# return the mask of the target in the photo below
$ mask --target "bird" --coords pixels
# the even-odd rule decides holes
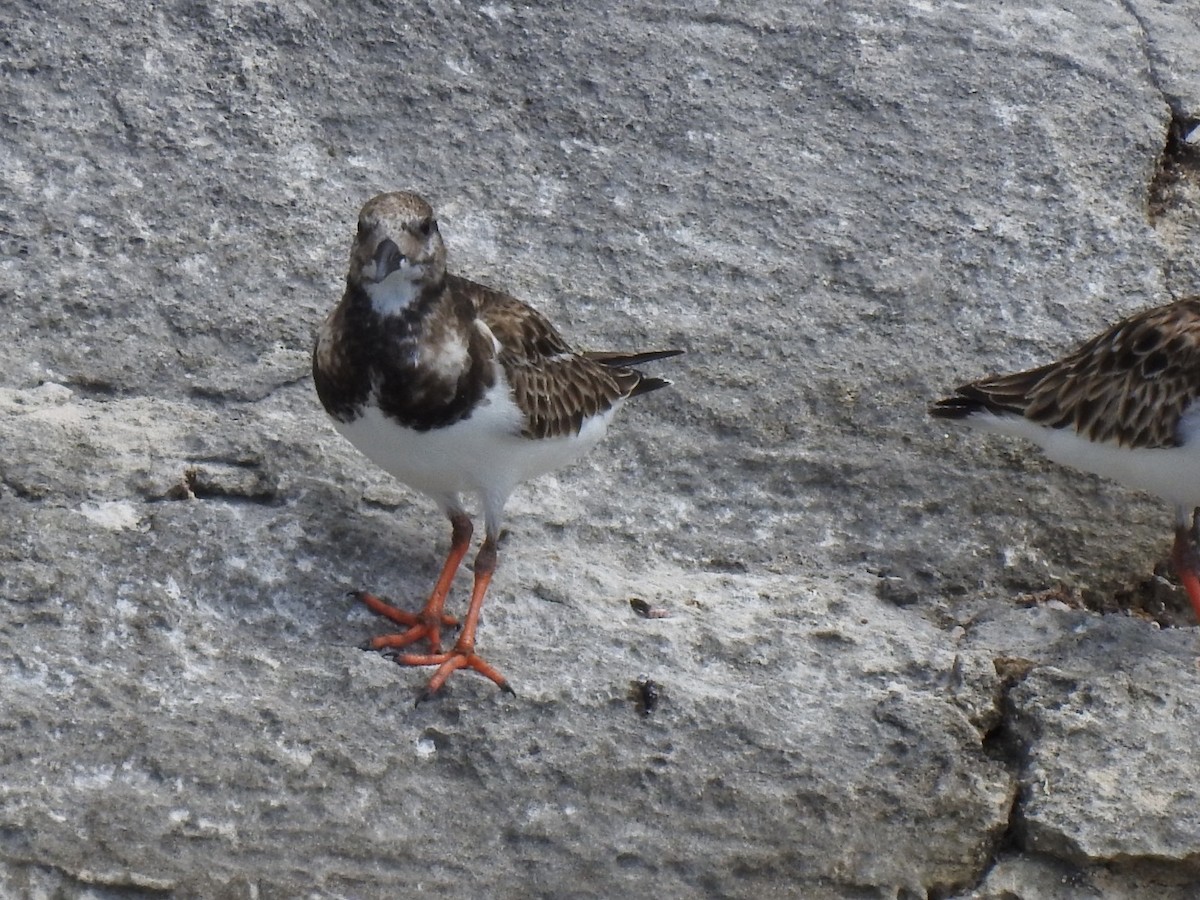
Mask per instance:
[[[952,396],[934,402],[928,410],[932,416],[1030,440],[1042,448],[1049,459],[1161,497],[1174,506],[1175,526],[1171,563],[1200,620],[1200,551],[1197,547],[1197,531],[1200,526],[1200,368],[1200,296],[1192,296],[1130,315],[1076,348],[1058,361],[1017,373],[988,377],[957,387]]]
[[[367,591],[351,592],[371,610],[405,629],[373,638],[365,647],[391,653],[399,664],[435,667],[419,703],[434,696],[456,670],[473,670],[513,694],[508,679],[476,652],[475,643],[484,598],[497,567],[504,507],[512,491],[522,482],[565,466],[596,445],[625,401],[670,385],[669,380],[645,374],[635,367],[682,354],[676,349],[635,352],[576,352],[542,313],[515,297],[447,271],[447,250],[431,205],[415,192],[397,191],[375,195],[361,207],[350,255],[345,291],[318,330],[312,355],[315,390],[335,429],[378,467],[435,502],[451,524],[451,546],[431,593],[418,613],[409,612]],[[474,561],[473,585],[467,610],[454,645],[442,650],[442,631],[459,623],[444,610],[454,577],[471,546],[475,525],[462,497],[475,496],[483,516],[484,536]],[[420,642],[427,643],[428,653],[398,652]]]

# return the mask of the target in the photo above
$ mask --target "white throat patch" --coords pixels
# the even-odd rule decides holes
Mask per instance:
[[[364,288],[376,313],[384,317],[398,314],[408,307],[419,296],[423,269],[419,267],[402,266],[381,282],[376,283],[366,282]]]

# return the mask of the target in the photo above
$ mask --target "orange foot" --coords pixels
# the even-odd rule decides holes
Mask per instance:
[[[364,644],[362,648],[376,651],[406,647],[423,639],[428,639],[430,652],[436,654],[441,650],[441,627],[456,628],[459,624],[456,618],[447,614],[431,613],[428,606],[420,613],[412,613],[400,610],[371,593],[362,590],[349,592],[351,596],[361,601],[374,613],[406,627],[404,632],[377,636]]]
[[[460,647],[461,642],[448,652],[423,655],[419,654],[401,654],[395,660],[402,665],[434,666],[438,667],[424,691],[417,699],[417,704],[430,699],[438,692],[452,673],[460,669],[471,669],[490,679],[503,691],[515,696],[515,692],[501,673],[471,649]]]
[[[459,669],[471,669],[490,679],[503,691],[515,694],[505,678],[493,667],[474,652],[475,636],[479,621],[483,600],[495,568],[497,559],[495,535],[489,532],[476,558],[474,582],[471,599],[460,634],[453,648],[444,653],[434,651],[429,654],[400,654],[395,660],[402,665],[428,665],[437,667],[425,690],[417,699],[417,704],[434,696],[451,675]]]
[[[403,648],[423,639],[428,641],[430,653],[437,654],[441,649],[441,627],[457,627],[459,621],[443,613],[443,607],[454,577],[469,547],[472,531],[471,521],[464,513],[456,512],[450,515],[452,530],[451,546],[435,587],[420,613],[415,614],[402,611],[366,591],[355,591],[350,594],[362,601],[371,611],[407,628],[404,632],[376,637],[365,644],[363,649],[380,650]]]
[[[1195,526],[1190,528],[1181,523],[1176,529],[1175,541],[1172,552],[1172,560],[1177,576],[1187,592],[1198,621],[1200,621],[1200,549],[1197,548],[1195,536]]]

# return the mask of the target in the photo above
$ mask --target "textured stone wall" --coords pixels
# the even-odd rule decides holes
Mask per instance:
[[[1169,547],[1171,512],[1155,500],[1051,465],[1019,443],[946,429],[926,419],[925,404],[966,379],[1047,361],[1127,312],[1200,291],[1200,166],[1186,136],[1200,119],[1200,4],[1196,0],[978,4],[721,2],[594,4],[77,3],[9,3],[0,34],[0,732],[0,896],[44,898],[509,896],[513,897],[1188,898],[1200,891],[1200,644],[1183,594],[1152,574]],[[413,708],[426,676],[356,647],[384,627],[345,596],[365,586],[413,606],[428,592],[450,535],[433,506],[374,469],[329,427],[308,378],[312,333],[339,296],[357,207],[374,192],[414,188],[437,206],[453,270],[528,299],[583,348],[684,347],[688,355],[651,367],[677,384],[629,405],[602,447],[574,467],[523,487],[514,498],[479,645],[518,690],[512,699],[481,679],[457,675],[444,698]],[[631,692],[642,678],[660,686],[657,708],[642,715]],[[669,609],[670,618],[638,618],[632,597]]]

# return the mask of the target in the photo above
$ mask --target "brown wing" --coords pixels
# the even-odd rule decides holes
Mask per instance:
[[[1180,418],[1200,393],[1200,297],[1194,297],[1132,315],[1078,348],[1059,362],[1020,373],[984,379],[958,388],[957,396],[940,402],[932,412],[943,417],[962,417],[978,410],[1018,414],[1053,428],[1068,427],[1096,442],[1113,442],[1129,448],[1157,448],[1177,446],[1181,438],[1178,432]]]
[[[453,289],[472,296],[479,318],[487,325],[502,346],[498,358],[513,392],[515,402],[525,415],[524,435],[533,438],[557,437],[577,434],[586,420],[610,409],[616,401],[667,384],[664,380],[645,377],[634,369],[613,365],[574,351],[558,333],[546,317],[516,298],[464,279],[448,276],[455,281]],[[616,359],[620,354],[600,354],[604,361]]]

